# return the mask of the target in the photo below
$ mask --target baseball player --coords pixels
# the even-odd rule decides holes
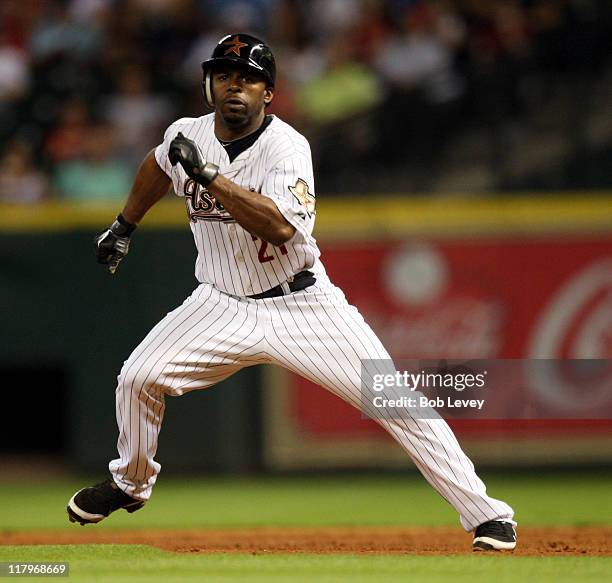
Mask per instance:
[[[211,387],[243,367],[263,363],[276,363],[320,385],[356,407],[361,407],[361,363],[366,359],[392,360],[365,320],[327,276],[312,232],[315,219],[315,191],[310,149],[306,139],[278,117],[265,113],[274,96],[275,62],[270,48],[259,39],[241,33],[225,36],[202,65],[204,100],[215,112],[196,118],[182,118],[170,125],[162,141],[142,162],[123,210],[109,228],[96,239],[97,259],[113,273],[127,254],[134,231],[146,212],[167,193],[170,186],[184,199],[198,254],[195,272],[199,284],[185,302],[161,320],[130,355],[121,370],[116,391],[116,413],[119,430],[118,457],[109,463],[110,479],[77,491],[66,506],[70,521],[82,524],[97,523],[121,508],[133,513],[149,499],[161,467],[155,458],[166,396]],[[474,549],[513,549],[516,544],[512,507],[490,496],[444,419],[385,418],[376,419],[406,451],[429,483],[455,508],[466,531],[475,531]]]

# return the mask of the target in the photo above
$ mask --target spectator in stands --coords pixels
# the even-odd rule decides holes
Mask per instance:
[[[327,47],[327,66],[321,73],[307,81],[302,85],[297,98],[298,107],[306,119],[318,125],[330,124],[347,119],[359,113],[372,108],[379,104],[383,95],[382,87],[372,71],[354,59],[354,47],[340,34],[331,40]]]
[[[100,46],[101,32],[93,21],[76,21],[71,19],[68,4],[57,0],[50,0],[47,4],[48,8],[46,13],[41,18],[31,37],[30,46],[33,58],[37,61],[44,61],[60,56],[67,56],[73,60],[82,61],[92,58]]]
[[[303,126],[308,135],[312,145],[315,162],[321,173],[331,175],[335,172],[340,180],[339,173],[359,164],[361,160],[369,154],[376,143],[371,133],[378,130],[368,114],[382,102],[384,90],[375,74],[368,67],[354,59],[354,48],[343,35],[339,35],[330,40],[327,50],[327,66],[320,74],[305,82],[296,94],[296,102]]]
[[[355,26],[360,18],[362,0],[313,0],[310,4],[308,12],[309,22],[311,31],[317,44],[322,45],[330,39],[344,34]]]
[[[351,31],[351,37],[354,43],[356,50],[355,55],[357,60],[364,63],[371,64],[375,56],[380,50],[383,45],[393,32],[392,25],[393,19],[389,13],[387,4],[381,0],[365,0],[362,4],[362,8],[358,15],[358,19],[354,24]]]
[[[407,8],[396,32],[385,40],[373,60],[373,65],[390,89],[384,108],[379,117],[380,139],[385,146],[377,149],[381,163],[397,167],[407,176],[411,175],[412,181],[408,187],[417,190],[427,190],[437,167],[443,161],[445,144],[456,120],[456,111],[464,90],[464,83],[455,66],[455,54],[462,41],[464,26],[461,20],[445,2],[421,3]]]
[[[241,0],[26,0],[0,1],[0,151],[18,135],[23,136],[53,175],[56,166],[81,155],[92,118],[106,120],[116,128],[120,153],[133,160],[159,139],[159,129],[172,114],[170,106],[194,116],[203,114],[202,99],[191,81],[202,74],[199,65],[224,31],[241,29],[265,37],[275,48],[280,70],[278,100],[273,109],[309,136],[314,149],[343,142],[344,176],[339,176],[339,166],[319,166],[319,187],[352,190],[363,182],[354,170],[366,152],[396,174],[394,190],[415,187],[408,175],[420,172],[433,175],[451,136],[479,124],[490,138],[477,137],[485,156],[476,164],[496,166],[485,160],[490,152],[498,152],[492,159],[507,158],[508,147],[520,148],[518,137],[534,111],[548,107],[573,82],[569,98],[580,106],[558,105],[568,108],[571,121],[559,128],[584,126],[587,106],[582,94],[586,75],[592,85],[601,67],[609,67],[612,54],[612,3],[608,0],[489,0]],[[574,135],[563,139],[575,146],[582,131],[574,129]]]
[[[9,34],[0,22],[0,147],[3,140],[9,137],[14,130],[17,120],[20,102],[26,97],[30,84],[29,58],[27,52],[12,42]]]
[[[72,21],[86,23],[98,21],[110,13],[116,0],[69,0],[68,13]]]
[[[124,198],[132,183],[132,168],[117,155],[117,144],[114,128],[108,124],[98,123],[90,128],[85,142],[83,156],[77,159],[61,163],[57,167],[54,186],[60,197],[66,200],[85,201],[115,200]]]
[[[31,150],[23,143],[15,142],[10,144],[0,162],[0,202],[22,204],[32,204],[40,202],[46,198],[48,191],[48,183],[45,175],[33,166]]]
[[[0,108],[7,108],[16,102],[24,96],[29,87],[30,82],[29,65],[29,58],[27,52],[10,41],[8,33],[4,29],[0,27]]]
[[[51,164],[55,164],[79,158],[83,153],[92,122],[87,105],[78,97],[74,97],[67,100],[63,105],[61,111],[61,118],[58,125],[50,131],[44,145],[44,156]]]
[[[119,155],[134,167],[143,159],[146,152],[156,145],[164,128],[170,123],[173,111],[169,99],[163,95],[151,92],[150,80],[146,72],[143,68],[133,66],[124,70],[120,77],[118,92],[110,96],[103,108],[106,120],[115,128]]]
[[[444,38],[439,36],[437,25],[437,14],[427,5],[422,5],[407,12],[404,24],[397,35],[390,36],[381,47],[374,61],[375,68],[390,85],[401,91],[421,90],[428,101],[433,104],[447,103],[458,98],[462,91],[462,84],[454,69],[454,59],[453,48],[444,43]]]

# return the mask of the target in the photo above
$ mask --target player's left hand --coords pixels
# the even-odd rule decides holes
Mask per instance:
[[[215,165],[204,160],[196,143],[189,139],[179,132],[177,136],[172,141],[169,148],[168,157],[173,167],[179,162],[188,176],[206,188],[218,175],[218,167]]]

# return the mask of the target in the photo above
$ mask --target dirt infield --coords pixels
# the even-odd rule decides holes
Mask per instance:
[[[339,528],[294,528],[210,529],[173,531],[161,530],[141,531],[113,530],[94,526],[78,527],[73,530],[17,532],[4,531],[0,533],[0,545],[71,544],[144,544],[175,552],[190,553],[232,552],[247,553],[347,553],[448,555],[470,553],[471,537],[457,528],[399,528],[395,527]],[[514,555],[584,555],[599,556],[612,555],[612,527],[564,527],[532,528],[524,527],[519,530],[519,545]]]

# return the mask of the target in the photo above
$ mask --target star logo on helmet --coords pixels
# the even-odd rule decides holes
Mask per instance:
[[[236,56],[240,57],[240,50],[245,47],[249,45],[240,41],[239,36],[234,37],[234,38],[224,42],[223,44],[230,47],[225,51],[224,55],[227,55],[233,52]]]
[[[302,206],[303,204],[309,217],[315,213],[315,198],[309,191],[308,184],[303,179],[299,178],[294,186],[290,186],[289,190]]]

